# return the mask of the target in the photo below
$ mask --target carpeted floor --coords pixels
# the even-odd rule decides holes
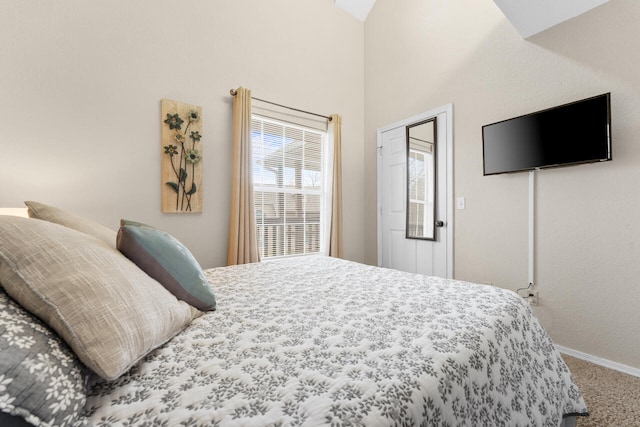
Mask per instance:
[[[579,359],[564,355],[562,355],[581,391],[590,413],[590,417],[578,417],[577,427],[629,427],[640,426],[640,378],[613,370]]]

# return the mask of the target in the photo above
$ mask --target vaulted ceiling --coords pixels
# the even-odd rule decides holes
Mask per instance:
[[[610,0],[493,0],[495,2],[519,33],[525,39],[531,36],[584,13],[596,7],[609,1]]]
[[[553,26],[577,16],[609,1],[610,0],[494,0],[494,1],[523,38],[528,38]],[[335,5],[346,11],[361,21],[365,21],[376,0],[334,0]]]
[[[346,11],[352,15],[356,18],[361,21],[365,21],[367,16],[374,4],[376,0],[334,0],[335,5],[340,8]]]

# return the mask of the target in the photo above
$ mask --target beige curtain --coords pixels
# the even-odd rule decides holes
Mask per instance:
[[[329,126],[329,134],[333,141],[333,159],[332,196],[329,239],[329,256],[343,258],[343,239],[342,208],[342,172],[341,149],[341,116],[333,113]]]
[[[253,191],[251,141],[251,91],[244,88],[238,88],[234,97],[233,120],[233,160],[232,195],[230,217],[230,226],[227,265],[244,264],[260,261],[257,238]]]

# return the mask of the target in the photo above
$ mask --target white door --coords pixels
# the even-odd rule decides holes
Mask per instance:
[[[378,130],[378,262],[380,266],[429,275],[453,278],[453,229],[452,190],[453,186],[452,163],[452,105],[444,106],[385,127]],[[436,221],[440,226],[436,227],[435,240],[406,239],[407,153],[406,126],[421,122],[435,117],[437,122],[436,157]]]

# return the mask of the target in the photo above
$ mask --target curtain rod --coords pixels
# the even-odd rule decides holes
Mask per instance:
[[[263,102],[280,107],[307,114],[308,114],[324,118],[330,121],[333,119],[329,116],[327,116],[295,108],[286,106],[284,105],[273,102],[258,98],[252,96],[252,99]],[[230,93],[233,97],[237,95],[237,93],[236,89],[232,89],[231,88]]]

